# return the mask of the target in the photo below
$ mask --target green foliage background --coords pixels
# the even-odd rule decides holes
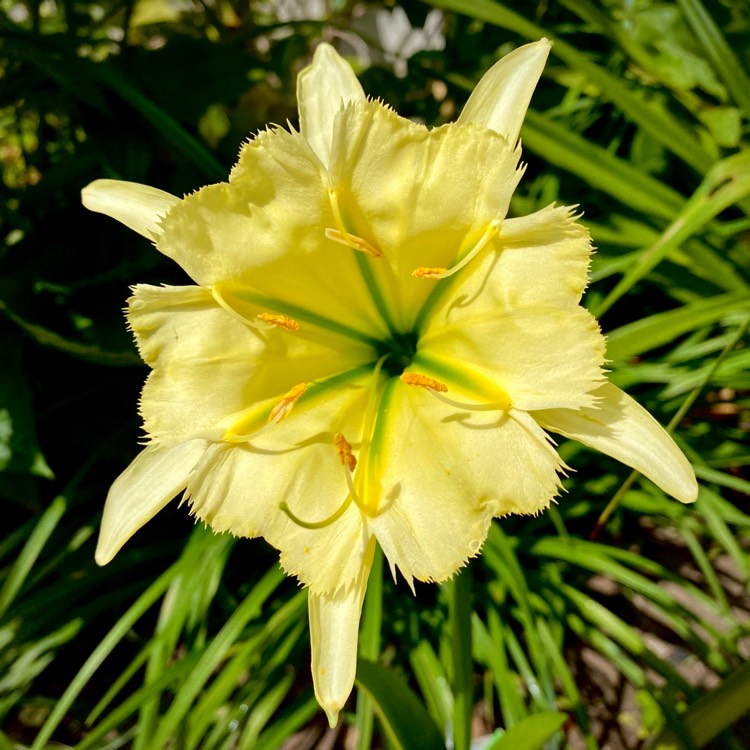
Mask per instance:
[[[447,736],[462,750],[472,732],[491,734],[494,748],[632,748],[647,740],[652,747],[746,748],[749,736],[736,721],[750,708],[750,557],[748,539],[750,349],[745,335],[750,317],[750,6],[743,0],[567,0],[543,2],[474,0],[399,3],[416,29],[443,11],[444,49],[422,50],[408,58],[384,51],[371,15],[395,4],[321,0],[315,19],[283,15],[295,3],[228,0],[0,0],[0,503],[0,747],[150,748],[277,748],[295,734],[296,747],[315,747],[326,730],[310,686],[305,593],[279,571],[275,552],[262,541],[237,541],[197,527],[175,503],[158,516],[103,570],[92,562],[96,531],[108,486],[138,451],[138,392],[146,374],[123,323],[121,309],[131,283],[182,283],[182,272],[127,229],[81,209],[79,189],[98,176],[139,181],[179,194],[225,178],[242,141],[268,123],[295,122],[295,77],[319,40],[333,41],[351,57],[369,94],[430,125],[453,120],[476,80],[498,57],[527,40],[548,36],[556,43],[522,133],[528,170],[511,211],[522,215],[555,201],[580,205],[598,248],[586,302],[608,334],[612,379],[672,427],[703,485],[697,504],[684,508],[614,462],[569,443],[560,449],[575,470],[558,505],[539,518],[506,519],[494,525],[481,557],[448,586],[418,586],[417,598],[375,566],[365,606],[361,644],[362,665],[359,691],[335,740],[342,747],[442,747]]]

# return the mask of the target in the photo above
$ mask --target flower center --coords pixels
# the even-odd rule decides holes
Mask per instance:
[[[395,334],[390,338],[379,342],[375,347],[379,359],[383,359],[382,369],[390,376],[398,377],[411,365],[418,348],[418,334],[414,331]]]

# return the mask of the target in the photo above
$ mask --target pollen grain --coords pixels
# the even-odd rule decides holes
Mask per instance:
[[[448,269],[441,267],[421,267],[412,271],[412,276],[417,278],[440,279],[446,274],[448,273]]]
[[[406,384],[424,388],[435,392],[444,393],[448,391],[448,387],[443,383],[435,379],[420,373],[408,372],[401,373],[400,379]]]
[[[268,424],[278,422],[284,419],[288,416],[297,400],[306,392],[307,388],[306,384],[300,383],[288,391],[276,404],[271,411],[267,421]]]
[[[264,322],[272,326],[282,328],[289,331],[294,331],[299,330],[300,326],[298,322],[292,318],[284,315],[272,313],[261,313],[256,316]]]
[[[339,459],[343,465],[347,466],[352,473],[355,470],[357,463],[356,457],[354,455],[350,444],[342,434],[337,434],[334,439],[337,452]]]

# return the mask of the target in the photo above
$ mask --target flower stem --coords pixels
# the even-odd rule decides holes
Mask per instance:
[[[473,680],[471,618],[472,611],[471,592],[471,573],[468,567],[452,580],[450,594],[450,615],[453,676],[454,709],[453,720],[453,737],[455,750],[469,750],[471,743],[471,731],[473,707]]]
[[[376,546],[364,604],[359,642],[359,658],[376,662],[380,654],[382,611],[383,577],[383,554],[381,548]],[[357,696],[356,717],[355,722],[357,741],[357,750],[367,750],[371,747],[374,722],[373,717],[373,703],[371,698],[361,689]]]

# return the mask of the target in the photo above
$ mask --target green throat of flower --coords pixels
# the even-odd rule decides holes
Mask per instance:
[[[420,349],[420,337],[432,310],[451,289],[459,273],[489,248],[500,230],[500,220],[468,233],[455,254],[451,267],[419,267],[410,271],[417,284],[435,284],[418,309],[397,324],[377,268],[388,262],[381,248],[361,230],[355,211],[337,190],[329,190],[332,224],[324,230],[325,239],[355,251],[356,266],[384,327],[379,334],[312,310],[269,297],[250,287],[216,285],[210,289],[218,305],[263,336],[275,330],[283,336],[298,336],[322,340],[334,337],[338,346],[362,350],[361,364],[334,375],[295,384],[285,394],[255,404],[233,418],[222,440],[260,450],[257,438],[265,437],[296,410],[298,414],[327,407],[325,401],[342,388],[365,387],[360,427],[347,436],[339,433],[324,436],[336,452],[346,481],[342,502],[324,518],[315,518],[312,509],[291,508],[285,499],[277,507],[295,524],[306,529],[322,529],[335,523],[355,504],[364,516],[374,517],[387,509],[381,500],[380,463],[386,449],[392,419],[388,409],[396,389],[408,387],[424,391],[452,409],[464,412],[509,410],[511,401],[497,385],[459,361],[438,359]],[[469,401],[457,400],[445,394],[450,390],[467,397]]]
[[[377,343],[374,348],[378,356],[378,361],[382,361],[382,369],[384,373],[392,377],[399,377],[412,363],[417,352],[418,342],[418,334],[414,331],[402,334],[396,334],[389,339]]]

